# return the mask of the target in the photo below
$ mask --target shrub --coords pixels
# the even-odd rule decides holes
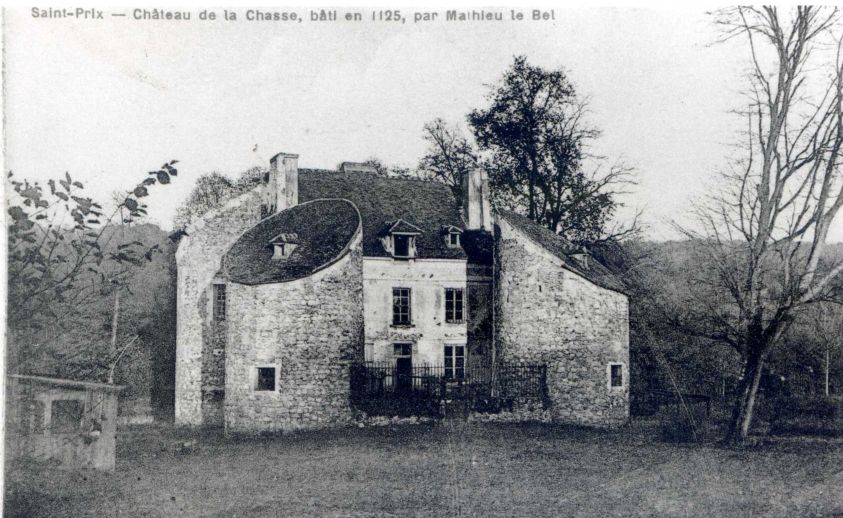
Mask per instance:
[[[771,433],[783,434],[830,435],[843,435],[843,413],[840,399],[822,396],[788,396],[784,397],[772,398],[763,405],[764,414],[762,418],[766,418],[770,423]]]
[[[666,442],[702,442],[708,438],[711,427],[709,418],[706,413],[706,408],[704,404],[690,403],[686,406],[674,402],[662,405],[659,411],[661,439]]]

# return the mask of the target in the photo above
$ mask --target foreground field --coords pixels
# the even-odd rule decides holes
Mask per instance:
[[[195,437],[169,429],[144,429],[120,434],[117,467],[114,474],[93,472],[71,473],[38,466],[7,466],[6,516],[162,516],[252,517],[257,516],[590,516],[664,515],[669,516],[786,516],[843,514],[843,445],[839,442],[777,443],[737,451],[713,446],[684,446],[659,443],[641,422],[616,432],[535,425],[486,425],[447,422],[437,425],[399,426],[296,434],[273,438],[227,439],[211,432]],[[180,452],[176,445],[195,438],[196,446]]]

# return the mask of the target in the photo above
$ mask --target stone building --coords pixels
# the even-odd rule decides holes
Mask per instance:
[[[6,434],[5,451],[8,459],[50,460],[65,469],[92,468],[108,471],[115,470],[118,396],[124,386],[27,375],[9,375],[6,381],[6,391],[7,413],[5,417]]]
[[[178,248],[176,422],[183,425],[225,426],[228,431],[269,431],[342,425],[354,416],[350,400],[350,368],[356,364],[387,366],[396,378],[424,367],[450,382],[467,379],[471,369],[505,363],[541,365],[546,377],[546,409],[555,421],[605,426],[621,425],[628,417],[628,307],[621,285],[597,260],[551,232],[514,213],[492,210],[486,177],[479,171],[467,177],[461,204],[447,186],[434,182],[380,177],[363,164],[345,163],[336,171],[298,169],[298,155],[280,153],[271,160],[269,173],[251,190],[209,212],[187,228]]]

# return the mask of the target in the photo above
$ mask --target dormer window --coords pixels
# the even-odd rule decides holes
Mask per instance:
[[[450,248],[457,248],[461,247],[461,240],[462,230],[456,227],[452,226],[448,226],[443,228],[446,244]]]
[[[298,245],[298,236],[294,233],[282,233],[271,240],[270,245],[273,249],[272,260],[281,260],[289,258],[297,247]]]
[[[393,255],[396,257],[411,257],[410,250],[414,240],[414,236],[409,235],[393,234]]]
[[[422,233],[419,228],[400,219],[389,226],[381,240],[385,248],[394,258],[401,259],[409,259],[416,256],[416,237]]]
[[[583,247],[577,251],[570,255],[576,262],[581,269],[588,270],[589,268],[589,254],[587,250]]]

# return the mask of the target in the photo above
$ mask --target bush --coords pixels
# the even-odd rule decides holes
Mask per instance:
[[[830,436],[843,435],[843,412],[841,408],[843,401],[838,398],[819,396],[789,396],[785,397],[771,398],[762,405],[763,412],[761,418],[770,421],[770,433],[785,434],[798,434]]]
[[[836,398],[821,396],[781,396],[767,400],[763,407],[769,421],[775,421],[785,419],[809,418],[823,420],[836,420],[841,414],[840,407],[842,402]]]
[[[701,442],[708,439],[711,428],[705,405],[697,403],[690,403],[686,406],[672,402],[661,406],[659,411],[660,423],[660,435],[662,440],[666,442]]]

